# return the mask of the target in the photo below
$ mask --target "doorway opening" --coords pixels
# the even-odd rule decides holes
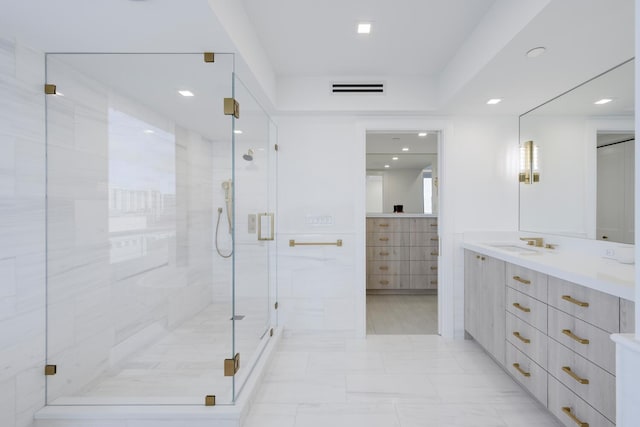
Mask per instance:
[[[438,224],[438,145],[440,138],[440,131],[413,130],[409,131],[366,131],[366,334],[438,334],[438,271],[439,249]]]

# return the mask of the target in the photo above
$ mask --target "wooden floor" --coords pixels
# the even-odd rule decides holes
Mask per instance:
[[[367,334],[403,335],[426,334],[437,334],[437,295],[367,295],[366,299],[367,305]]]

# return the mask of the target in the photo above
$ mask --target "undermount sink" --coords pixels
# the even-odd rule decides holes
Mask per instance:
[[[535,253],[539,252],[535,249],[517,245],[512,244],[508,244],[504,243],[506,244],[488,244],[488,246],[494,247],[494,248],[506,251],[520,253]]]

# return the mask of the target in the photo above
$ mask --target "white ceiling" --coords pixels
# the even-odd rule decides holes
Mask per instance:
[[[252,89],[263,100],[267,98],[278,108],[278,91],[295,78],[314,76],[323,94],[332,78],[353,76],[390,81],[388,96],[390,103],[399,82],[407,81],[403,96],[393,99],[393,108],[387,109],[381,99],[379,112],[459,114],[520,114],[634,55],[634,0],[393,0],[192,0],[180,2],[173,0],[112,0],[108,1],[70,0],[0,0],[0,35],[18,39],[28,46],[47,52],[173,52],[238,51],[236,66],[244,64],[255,73]],[[372,112],[371,108],[358,110],[363,102],[347,110],[342,97],[339,103],[330,105],[322,111]],[[371,36],[357,35],[355,30],[358,20],[373,21]],[[539,45],[547,46],[547,54],[535,59],[525,58],[526,50]],[[309,87],[288,86],[304,104]],[[484,103],[491,97],[502,97],[504,102],[491,107]],[[405,97],[428,102],[412,102],[413,108],[402,108]]]

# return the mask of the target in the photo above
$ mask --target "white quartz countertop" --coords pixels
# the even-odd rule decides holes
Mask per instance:
[[[554,249],[534,248],[523,243],[503,242],[486,242],[464,241],[462,246],[467,249],[552,276],[619,297],[629,300],[635,300],[635,266],[631,264],[623,264],[615,260],[598,256],[569,251],[564,252]],[[518,251],[517,247],[522,247],[522,251]]]

